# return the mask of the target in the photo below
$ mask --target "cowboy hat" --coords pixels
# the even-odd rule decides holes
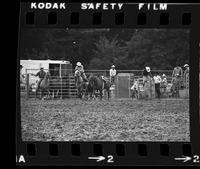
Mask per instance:
[[[114,68],[116,66],[114,65],[110,66]]]
[[[161,76],[166,77],[166,75],[164,74]]]
[[[77,62],[76,64],[77,66],[81,66],[82,65],[81,62]]]
[[[187,64],[185,64],[184,67],[189,67],[189,65]]]
[[[146,71],[149,72],[150,72],[150,67],[145,67]]]

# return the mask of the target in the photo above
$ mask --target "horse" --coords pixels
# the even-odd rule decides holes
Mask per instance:
[[[86,83],[83,82],[83,79],[80,72],[77,72],[75,77],[76,79],[75,85],[76,85],[78,97],[79,98],[81,99],[83,96],[84,92],[84,88]]]
[[[144,81],[143,83],[144,85],[144,94],[146,99],[150,98],[151,100],[152,96],[152,89],[153,81],[151,77],[143,77]]]
[[[99,91],[100,95],[100,96],[101,101],[103,96],[103,92],[104,88],[106,90],[108,95],[108,100],[110,97],[110,89],[111,85],[110,81],[105,81],[107,80],[103,79],[102,75],[101,77],[98,77],[93,75],[89,77],[89,82],[88,86],[89,84],[92,88],[92,94],[95,95],[95,91]]]
[[[48,92],[48,97],[50,97],[50,85],[48,84],[50,84],[49,80],[50,76],[49,72],[47,72],[41,82],[40,85],[39,85],[37,90],[36,91],[36,99],[37,97],[38,88],[41,92],[41,99],[43,99],[44,92]]]
[[[20,88],[22,91],[26,89],[26,81],[23,76],[24,75],[20,74]]]
[[[55,78],[51,78],[50,83],[50,90],[52,94],[52,98],[58,98],[59,94],[59,91],[60,93],[62,89],[61,88],[61,83],[62,83],[59,77],[53,77]]]
[[[93,88],[92,83],[88,83],[90,82],[86,83],[84,87],[85,91],[85,95],[87,98],[88,100],[88,98],[92,99],[97,97],[95,94],[95,92],[93,92]],[[88,78],[89,79],[94,75],[92,74],[90,74]]]
[[[173,96],[178,97],[179,97],[179,90],[182,86],[182,80],[181,76],[177,76],[173,77],[171,84],[172,83],[171,91]]]

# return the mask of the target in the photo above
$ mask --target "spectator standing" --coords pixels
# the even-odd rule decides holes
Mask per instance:
[[[164,73],[162,76],[162,80],[161,84],[163,89],[163,92],[166,93],[166,89],[168,84],[166,75]]]
[[[186,64],[185,63],[184,68],[183,76],[186,77],[186,74],[189,74],[189,66],[190,65]]]
[[[160,76],[159,76],[157,73],[155,77],[154,75],[154,79],[153,77],[155,85],[155,91],[157,95],[157,96],[160,100],[161,91],[160,93],[160,85],[162,80]]]
[[[115,82],[116,72],[115,65],[112,65],[110,71],[109,70],[110,74],[110,78],[111,84],[114,84]]]
[[[131,96],[132,98],[136,97],[134,98],[138,98],[138,89],[139,85],[138,80],[134,80],[134,83],[131,88],[132,93]]]
[[[184,68],[183,76],[184,80],[184,85],[186,88],[190,86],[186,84],[188,83],[186,82],[189,82],[189,66],[190,65],[186,64],[183,66]]]

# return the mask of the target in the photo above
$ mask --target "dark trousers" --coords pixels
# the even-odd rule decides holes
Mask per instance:
[[[132,89],[131,98],[138,98],[138,92],[135,88],[133,91]]]
[[[114,84],[115,82],[115,76],[111,76],[111,84]]]
[[[157,95],[157,96],[159,99],[161,94],[160,89],[160,83],[156,83],[158,84],[155,84],[155,91]]]

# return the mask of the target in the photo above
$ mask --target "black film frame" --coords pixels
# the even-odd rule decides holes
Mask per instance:
[[[174,157],[189,156],[200,155],[200,126],[199,103],[199,67],[198,63],[199,55],[199,43],[200,41],[199,34],[200,26],[199,28],[200,4],[168,4],[168,9],[166,12],[169,18],[169,23],[167,24],[160,25],[160,18],[163,12],[164,11],[138,11],[138,4],[129,4],[124,3],[124,7],[121,11],[111,10],[104,11],[102,10],[94,11],[86,10],[84,11],[80,9],[80,3],[67,3],[68,7],[67,12],[63,10],[48,10],[30,9],[30,3],[20,3],[19,34],[22,29],[29,28],[112,28],[165,28],[169,29],[174,28],[184,28],[190,30],[190,74],[190,138],[191,142],[77,142],[22,142],[21,130],[19,78],[17,82],[18,92],[17,90],[16,124],[16,156],[24,155],[27,163],[17,163],[17,165],[75,165],[79,166],[88,165],[88,166],[95,165],[124,165],[128,166],[141,165],[199,165],[199,163],[194,163],[193,160],[186,163],[174,160]],[[94,161],[88,160],[88,156],[93,156],[96,155],[113,155],[114,159],[114,163],[110,163],[104,162],[98,163]],[[93,13],[100,13],[102,14],[94,14],[97,17],[101,15],[101,22],[94,25],[93,26]],[[53,18],[48,25],[48,13]],[[140,21],[139,17],[146,18],[146,23]],[[168,153],[166,155],[162,155],[163,150]],[[115,20],[115,15],[122,19]],[[19,65],[19,51],[18,54],[18,61],[17,65]],[[57,23],[54,24],[56,15]],[[71,16],[73,15],[73,21],[71,21]],[[191,22],[187,19],[191,17]],[[139,21],[142,25],[137,25]],[[19,76],[19,69],[18,72],[18,78]],[[28,22],[27,17],[29,17]],[[29,20],[34,18],[34,20]]]

